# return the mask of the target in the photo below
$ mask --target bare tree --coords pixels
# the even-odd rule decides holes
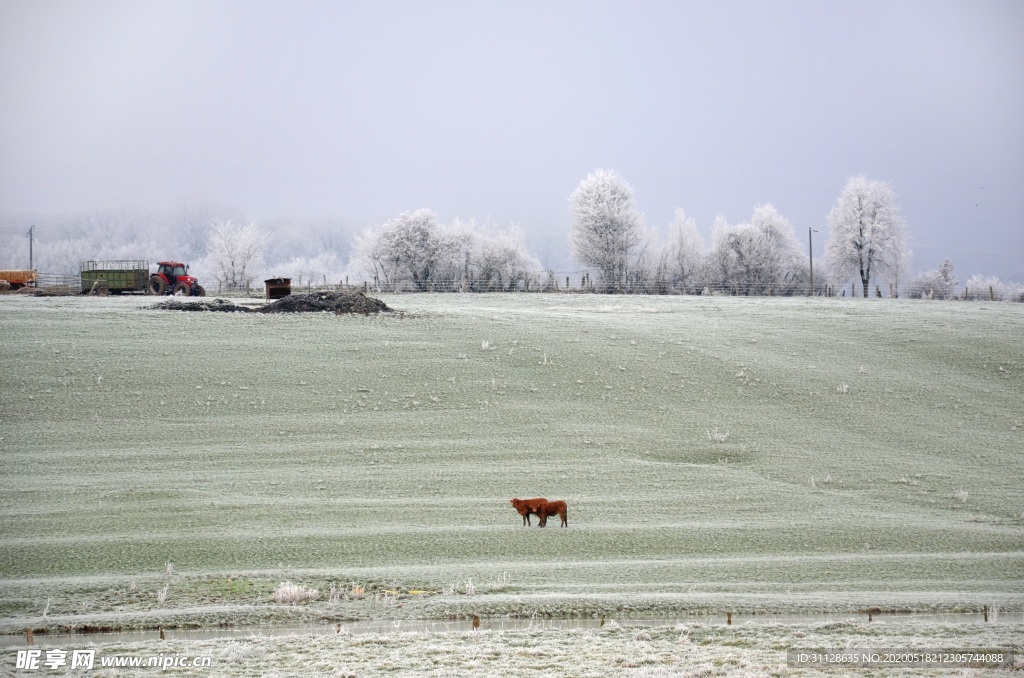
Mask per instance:
[[[622,291],[626,279],[631,257],[643,238],[642,217],[635,209],[633,189],[622,176],[615,172],[601,169],[594,172],[584,179],[570,197],[572,216],[571,248],[572,256],[581,263],[596,270],[600,284],[605,291]]]
[[[825,249],[833,275],[838,279],[846,280],[855,276],[862,282],[864,298],[868,297],[870,280],[905,264],[906,238],[904,221],[900,215],[894,191],[886,182],[866,179],[862,174],[848,180],[835,206],[828,215],[829,234]]]

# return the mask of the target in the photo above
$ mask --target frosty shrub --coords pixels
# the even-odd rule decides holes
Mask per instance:
[[[953,273],[954,265],[946,258],[938,269],[921,273],[911,281],[907,294],[911,299],[949,299],[954,297],[958,281]]]
[[[965,284],[963,289],[959,290],[961,299],[973,301],[1009,301],[1024,302],[1024,286],[1013,283],[1006,283],[995,277],[987,277],[979,275],[973,275]]]
[[[303,586],[286,581],[279,584],[276,590],[272,593],[272,597],[275,602],[282,604],[295,604],[306,600],[313,601],[317,599],[319,595],[318,589],[310,589]]]
[[[243,661],[249,653],[250,645],[237,642],[231,642],[221,650],[220,657],[226,661],[232,663],[237,663]]]
[[[165,585],[161,590],[157,592],[157,604],[162,607],[165,604],[169,589],[169,586]]]

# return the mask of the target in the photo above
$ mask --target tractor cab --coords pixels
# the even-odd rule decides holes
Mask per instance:
[[[180,262],[170,261],[160,261],[158,265],[158,271],[150,276],[148,290],[150,294],[160,295],[168,293],[176,295],[191,296],[205,296],[205,289],[200,285],[195,277],[188,275],[188,265]]]
[[[187,276],[188,266],[178,262],[159,262],[158,273],[163,275],[169,284],[172,285],[177,282],[179,277]]]

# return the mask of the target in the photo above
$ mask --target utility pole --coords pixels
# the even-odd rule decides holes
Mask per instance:
[[[33,244],[34,228],[33,224],[28,231],[29,241],[29,253],[30,261],[29,270],[34,270],[33,261]]]
[[[812,232],[818,232],[810,227],[808,227],[809,253],[810,283],[809,296],[814,296],[814,283],[813,260],[813,249]]]

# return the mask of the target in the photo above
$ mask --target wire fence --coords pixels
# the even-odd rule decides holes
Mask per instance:
[[[503,285],[475,283],[471,281],[429,281],[420,285],[410,281],[382,283],[378,280],[350,284],[347,278],[335,285],[308,281],[291,286],[294,291],[306,291],[347,290],[381,294],[460,293],[614,294],[640,296],[709,296],[790,297],[871,298],[1024,302],[1024,286],[983,284],[967,285],[938,294],[913,288],[909,285],[870,284],[865,295],[865,287],[860,282],[835,285],[828,283],[816,285],[812,290],[808,284],[772,285],[705,283],[693,281],[683,284],[624,283],[610,290],[596,285],[585,274],[574,279],[570,276],[560,276],[556,281],[539,284],[535,281],[525,280]]]
[[[865,298],[865,287],[859,282],[841,284],[816,283],[812,289],[808,282],[783,284],[743,283],[644,281],[624,282],[612,288],[603,287],[595,283],[586,272],[548,274],[514,281],[489,281],[469,280],[429,281],[418,283],[412,281],[386,282],[371,280],[350,283],[349,277],[332,284],[324,278],[293,281],[291,288],[292,293],[334,291],[358,291],[381,294],[437,293],[442,294],[525,293],[548,294],[605,294],[667,296],[797,297]],[[982,282],[978,284],[966,284],[939,293],[917,289],[909,285],[873,284],[868,286],[866,296],[870,298],[1024,302],[1024,285]],[[80,274],[37,273],[35,282],[26,286],[22,292],[44,294],[79,294],[84,290]],[[266,287],[255,281],[249,285],[209,286],[207,293],[264,296]]]

